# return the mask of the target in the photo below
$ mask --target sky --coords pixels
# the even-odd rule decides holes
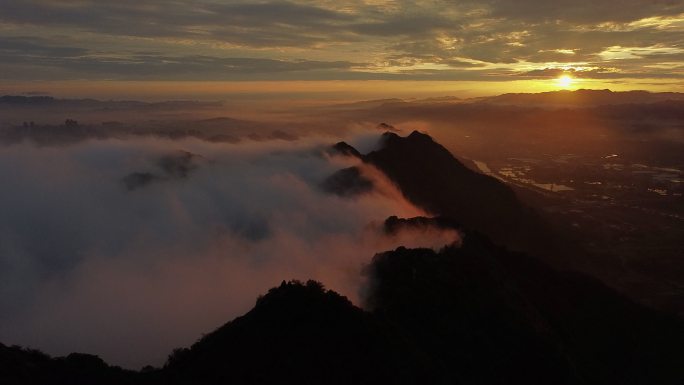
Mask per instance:
[[[67,96],[99,96],[124,97],[137,92],[143,97],[160,98],[174,91],[193,96],[220,97],[232,93],[282,92],[314,96],[321,93],[342,94],[352,89],[380,96],[391,94],[415,96],[455,94],[474,96],[518,91],[529,92],[568,88],[646,89],[656,91],[684,91],[684,0],[418,0],[224,1],[210,0],[121,0],[114,2],[90,0],[0,0],[0,91],[15,93],[54,93]],[[558,81],[561,76],[569,76],[573,81]]]

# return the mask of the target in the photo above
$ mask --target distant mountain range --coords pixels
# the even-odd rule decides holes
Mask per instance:
[[[684,93],[654,93],[643,91],[615,92],[608,90],[578,90],[525,94],[505,94],[497,96],[463,99],[450,97],[406,100],[398,99],[387,99],[317,106],[295,110],[294,115],[300,114],[294,125],[280,116],[264,118],[223,116],[244,109],[229,102],[211,101],[172,101],[150,102],[121,100],[61,99],[48,96],[0,96],[0,143],[14,143],[27,140],[43,145],[63,145],[89,139],[121,138],[137,136],[151,136],[175,139],[191,137],[213,142],[235,143],[244,140],[296,140],[301,133],[319,132],[323,129],[339,130],[348,125],[363,122],[383,120],[396,124],[424,119],[463,126],[471,124],[482,126],[482,133],[499,130],[503,136],[527,134],[528,130],[565,121],[577,125],[588,125],[586,121],[573,122],[580,117],[627,122],[619,126],[635,126],[642,131],[657,130],[652,121],[667,122],[677,128],[684,114]],[[77,127],[60,124],[68,119],[80,122]],[[398,132],[390,124],[384,130]]]
[[[408,103],[426,103],[430,104],[447,103],[486,103],[531,106],[553,105],[560,106],[594,106],[624,104],[653,103],[664,101],[684,101],[684,93],[671,92],[627,91],[620,91],[584,89],[580,89],[573,91],[566,90],[535,93],[510,93],[492,96],[470,98],[444,97],[421,99],[401,99],[397,98],[361,101],[334,105],[336,109],[345,110],[372,108],[395,104]],[[19,95],[2,95],[0,99],[0,106],[4,105],[25,106],[70,106],[84,108],[88,107],[128,109],[132,108],[163,109],[172,109],[181,106],[212,107],[224,104],[219,101],[202,101],[184,100],[147,102],[131,100],[100,100],[88,98],[74,99],[65,99],[42,95],[31,96]]]
[[[537,93],[514,93],[504,94],[497,96],[481,98],[480,100],[492,103],[533,106],[538,105],[579,106],[592,106],[641,103],[652,103],[664,101],[684,101],[684,93],[668,92],[657,93],[645,91],[631,91],[615,92],[607,89],[601,90],[580,89],[575,91],[556,91]]]
[[[409,200],[437,217],[387,218],[383,227],[389,234],[405,227],[456,229],[462,234],[462,244],[446,246],[442,250],[400,248],[371,257],[365,273],[368,279],[363,310],[317,282],[283,282],[258,299],[252,310],[209,333],[188,348],[176,349],[162,368],[147,368],[137,373],[111,367],[95,356],[73,354],[64,358],[50,358],[38,352],[0,345],[0,382],[4,384],[482,384],[680,384],[684,383],[684,320],[638,305],[586,275],[554,270],[533,256],[512,249],[541,253],[554,247],[544,223],[501,182],[468,169],[429,136],[415,131],[405,138],[389,132],[383,135],[381,148],[364,155],[344,142],[336,145],[331,150],[376,166],[391,179]],[[351,168],[330,178],[322,187],[331,193],[352,197],[365,192],[360,174]]]

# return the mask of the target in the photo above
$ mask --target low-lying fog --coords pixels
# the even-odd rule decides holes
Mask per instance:
[[[187,346],[203,334],[252,308],[258,295],[288,279],[316,279],[358,303],[363,287],[362,267],[378,252],[402,246],[440,247],[454,241],[456,234],[435,232],[405,233],[390,237],[383,232],[380,224],[390,215],[408,217],[425,214],[410,204],[378,171],[363,165],[364,176],[374,182],[375,190],[351,199],[323,192],[319,184],[335,171],[355,163],[354,159],[326,154],[327,139],[252,142],[240,144],[210,143],[194,139],[179,140],[141,138],[124,140],[85,141],[65,147],[38,146],[28,143],[0,147],[0,180],[8,181],[0,192],[0,331],[0,342],[35,347],[55,355],[77,351],[98,354],[111,363],[137,368],[145,364],[161,364],[174,347]],[[356,138],[361,147],[377,138]]]

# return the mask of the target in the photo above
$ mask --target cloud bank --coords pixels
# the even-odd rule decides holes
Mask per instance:
[[[353,158],[325,155],[323,140],[253,142],[236,145],[187,140],[138,139],[126,140],[86,141],[69,147],[38,147],[26,144],[0,147],[0,179],[13,182],[0,190],[0,334],[0,342],[27,345],[54,354],[81,351],[100,355],[107,361],[136,369],[145,364],[161,364],[173,348],[190,344],[200,336],[252,307],[257,296],[284,279],[316,279],[356,301],[364,284],[361,270],[374,253],[401,245],[439,247],[457,239],[454,232],[425,231],[387,235],[381,231],[382,221],[391,214],[406,217],[424,214],[409,203],[377,170],[361,165],[363,177],[373,181],[374,190],[352,198],[325,193],[319,184],[334,172],[357,162]],[[130,188],[125,178],[135,173],[158,176],[154,181]]]

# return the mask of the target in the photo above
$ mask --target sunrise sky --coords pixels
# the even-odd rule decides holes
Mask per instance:
[[[43,93],[69,97],[210,98],[267,93],[289,97],[293,95],[395,97],[454,95],[469,96],[582,88],[641,89],[656,91],[684,91],[684,2],[680,0],[481,0],[446,1],[430,0],[272,1],[152,0],[148,1],[42,0],[0,0],[0,92],[20,94]]]

